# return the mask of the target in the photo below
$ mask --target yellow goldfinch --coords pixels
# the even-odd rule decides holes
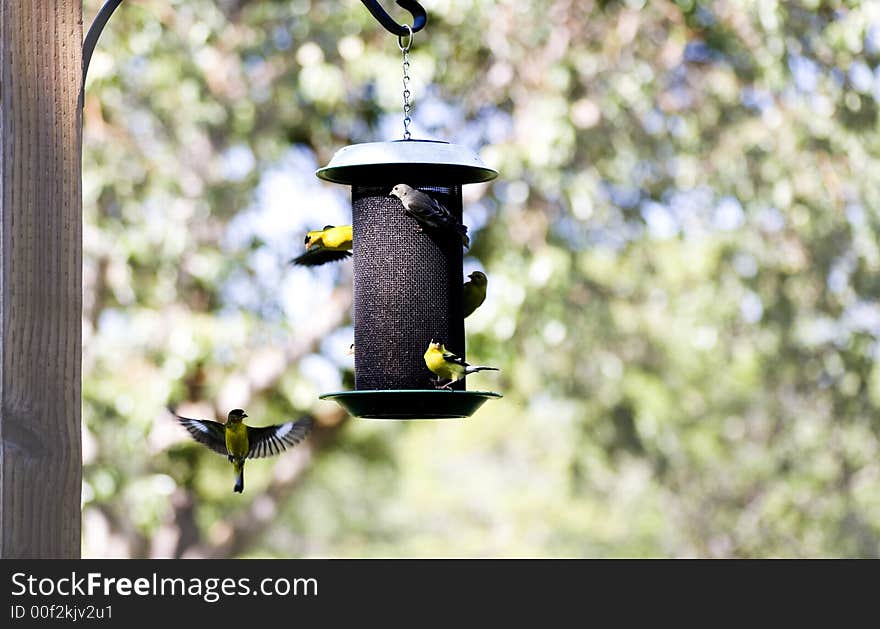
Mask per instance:
[[[424,355],[424,359],[428,369],[438,377],[438,382],[444,380],[450,381],[439,388],[448,388],[456,382],[475,372],[487,370],[500,371],[496,368],[485,366],[471,366],[462,359],[446,349],[442,342],[436,342],[432,339]]]
[[[351,225],[337,226],[327,225],[321,230],[309,231],[305,237],[306,252],[290,261],[296,265],[308,266],[315,266],[344,259],[351,256],[353,237]]]
[[[470,280],[463,285],[463,310],[464,318],[466,318],[476,310],[485,300],[487,292],[487,276],[483,273],[479,271],[474,271],[468,276]]]
[[[467,234],[467,227],[461,224],[448,209],[430,196],[405,184],[397,184],[391,191],[389,196],[394,196],[400,199],[406,213],[425,227],[450,229],[459,235],[464,246],[469,248],[469,238]]]
[[[229,413],[225,424],[213,421],[187,418],[176,415],[177,419],[187,430],[193,438],[221,455],[226,455],[233,465],[236,476],[234,492],[243,493],[243,472],[245,459],[268,457],[276,454],[303,441],[312,429],[314,421],[311,417],[305,417],[298,420],[265,427],[252,427],[244,424],[243,419],[249,416],[241,409],[233,409]]]

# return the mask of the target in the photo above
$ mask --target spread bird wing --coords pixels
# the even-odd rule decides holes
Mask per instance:
[[[181,423],[195,440],[221,455],[227,455],[227,450],[225,440],[225,430],[223,424],[213,421],[188,418],[175,415],[177,420]]]
[[[307,251],[301,255],[291,260],[290,262],[297,265],[306,266],[316,266],[331,262],[342,260],[352,255],[350,251],[337,251],[324,248],[314,248]]]
[[[249,450],[246,458],[261,458],[276,455],[287,448],[292,447],[302,442],[313,428],[314,420],[310,417],[305,417],[295,421],[287,422],[282,424],[264,427],[248,427]]]

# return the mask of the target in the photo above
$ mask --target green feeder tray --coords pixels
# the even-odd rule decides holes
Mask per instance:
[[[493,392],[448,390],[414,389],[416,390],[365,390],[327,393],[318,397],[323,400],[332,400],[338,403],[353,416],[371,419],[431,419],[468,418],[489,398],[502,398],[501,394]]]

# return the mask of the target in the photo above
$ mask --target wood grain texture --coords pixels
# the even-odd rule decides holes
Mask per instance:
[[[81,81],[82,9],[80,0],[0,0],[0,193],[2,232],[0,239],[0,485],[0,558],[80,557],[81,542],[81,324],[82,290],[81,112],[78,104]]]

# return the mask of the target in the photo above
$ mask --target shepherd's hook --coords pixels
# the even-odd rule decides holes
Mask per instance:
[[[386,30],[400,37],[410,35],[423,29],[427,21],[427,14],[424,8],[417,2],[413,0],[395,0],[398,5],[412,14],[414,23],[410,26],[398,24],[381,6],[377,0],[361,0],[364,5]],[[106,0],[89,28],[83,44],[83,90],[91,58],[100,35],[113,13],[124,0]]]
[[[382,7],[378,1],[374,0],[360,0],[378,22],[388,31],[400,37],[420,31],[425,27],[427,20],[427,14],[424,8],[417,2],[413,0],[396,0],[397,5],[411,13],[413,17],[413,24],[409,27],[405,25],[398,24]]]

